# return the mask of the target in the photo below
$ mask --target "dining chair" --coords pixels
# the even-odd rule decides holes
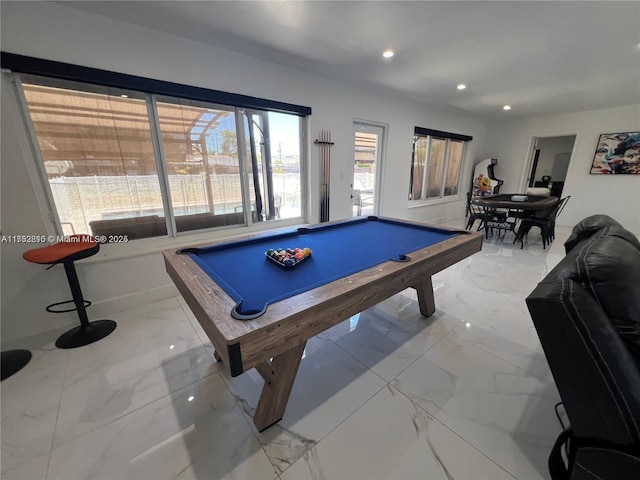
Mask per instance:
[[[479,205],[473,204],[471,201],[472,196],[472,192],[467,192],[467,211],[468,219],[466,227],[466,230],[471,230],[475,224],[476,220],[480,220],[480,223],[477,229],[479,232],[483,227],[486,215],[485,208]]]
[[[486,233],[486,238],[488,238],[488,232],[493,233],[493,228],[511,230],[514,228],[500,228],[499,223],[507,222],[508,216],[508,212],[499,209],[486,207],[472,202],[472,192],[467,192],[467,214],[469,218],[467,222],[466,229],[469,230],[474,226],[476,220],[480,220],[480,223],[477,229],[477,231],[484,229]],[[487,221],[492,224],[491,230],[487,229]]]
[[[485,229],[485,238],[488,238],[489,232],[493,233],[494,229],[498,230],[498,235],[500,238],[500,231],[504,231],[503,238],[509,230],[510,231],[516,233],[516,228],[519,217],[519,210],[511,209],[504,211],[493,209],[486,209],[484,229]]]
[[[561,199],[548,209],[542,210],[532,216],[522,219],[513,243],[519,240],[523,249],[523,239],[528,233],[532,227],[536,227],[540,228],[543,246],[544,250],[547,244],[551,243],[555,237],[555,224],[556,220],[564,208],[570,197],[570,195]]]

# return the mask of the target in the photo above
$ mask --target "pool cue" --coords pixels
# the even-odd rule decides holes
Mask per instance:
[[[320,222],[325,222],[329,221],[329,203],[330,173],[330,146],[334,144],[331,140],[331,136],[330,131],[321,130],[319,138],[314,143],[320,146],[320,183],[321,189],[320,194]]]

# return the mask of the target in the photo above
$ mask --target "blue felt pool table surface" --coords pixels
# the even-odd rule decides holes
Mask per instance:
[[[264,312],[268,305],[391,260],[400,260],[402,256],[455,236],[466,233],[376,217],[364,217],[354,221],[297,229],[284,233],[201,248],[188,248],[179,252],[191,257],[237,304],[237,318],[252,318]],[[284,269],[270,261],[264,253],[270,249],[306,248],[312,249],[312,255],[291,269]]]

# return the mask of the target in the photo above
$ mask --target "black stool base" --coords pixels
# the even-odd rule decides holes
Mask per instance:
[[[16,373],[29,363],[32,357],[31,351],[25,350],[10,350],[8,351],[1,352],[1,379],[2,381]]]
[[[116,327],[116,322],[111,320],[98,320],[89,322],[87,325],[83,325],[76,327],[60,336],[55,343],[56,347],[63,349],[75,348],[87,345],[95,342],[109,335]]]

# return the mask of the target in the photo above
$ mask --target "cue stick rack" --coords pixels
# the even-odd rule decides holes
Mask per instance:
[[[321,180],[320,185],[320,222],[329,222],[329,203],[330,181],[330,147],[335,144],[331,140],[331,135],[330,131],[321,130],[319,138],[314,141],[314,144],[318,145],[320,149],[320,176]]]

